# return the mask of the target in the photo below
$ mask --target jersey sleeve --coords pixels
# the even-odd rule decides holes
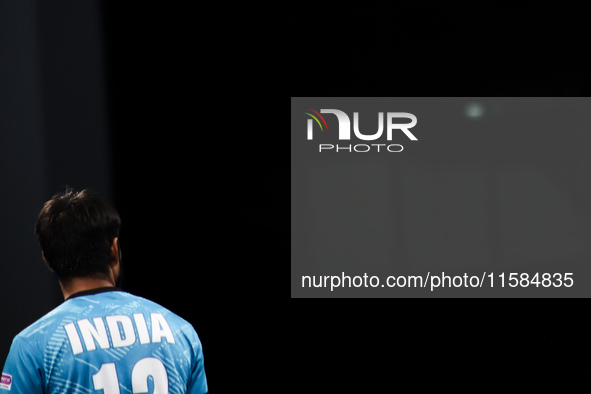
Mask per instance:
[[[0,383],[0,393],[21,394],[32,394],[43,393],[43,370],[41,364],[41,355],[32,345],[22,338],[16,337],[13,341],[2,372],[2,377]]]
[[[194,349],[191,372],[188,383],[187,388],[187,394],[204,394],[208,393],[208,387],[204,367],[202,346],[200,341],[196,333],[194,334],[193,351]]]

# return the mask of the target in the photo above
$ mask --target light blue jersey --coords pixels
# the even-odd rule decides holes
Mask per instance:
[[[105,288],[76,294],[16,336],[13,342],[3,370],[0,385],[0,393],[46,394],[87,394],[98,393],[111,394],[136,393],[171,394],[175,393],[204,394],[208,389],[204,368],[201,342],[191,324],[156,303],[113,288]]]

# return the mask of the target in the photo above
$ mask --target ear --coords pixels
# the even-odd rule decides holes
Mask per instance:
[[[43,250],[42,252],[42,256],[43,260],[49,269],[50,271],[55,273],[54,269],[52,268],[50,264],[47,260],[45,256]]]
[[[111,247],[111,265],[114,267],[120,264],[120,257],[121,255],[119,246],[118,237],[114,237]]]

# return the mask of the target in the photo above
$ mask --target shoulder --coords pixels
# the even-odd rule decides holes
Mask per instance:
[[[173,331],[180,331],[187,335],[197,337],[197,333],[191,323],[174,312],[158,303],[146,298],[129,293],[124,292],[120,292],[122,296],[127,298],[132,302],[137,303],[140,309],[149,317],[153,313],[162,315]]]
[[[15,338],[15,339],[31,340],[29,339],[37,334],[43,334],[54,325],[59,323],[63,317],[67,312],[68,309],[66,304],[63,303],[58,306],[34,322],[21,331]]]
[[[60,324],[67,312],[67,308],[65,308],[64,304],[61,304],[22,330],[14,337],[10,348],[19,353],[21,352],[41,354],[46,347],[48,338],[47,334],[53,332],[58,325]]]

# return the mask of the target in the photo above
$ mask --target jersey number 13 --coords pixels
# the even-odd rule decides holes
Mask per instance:
[[[168,394],[168,378],[166,368],[160,360],[152,357],[140,359],[134,366],[131,375],[131,385],[133,393],[146,393],[149,391],[148,386],[148,377],[152,375],[154,387],[153,394]],[[104,390],[104,394],[120,394],[119,384],[115,363],[104,363],[97,373],[93,375],[94,390]]]

